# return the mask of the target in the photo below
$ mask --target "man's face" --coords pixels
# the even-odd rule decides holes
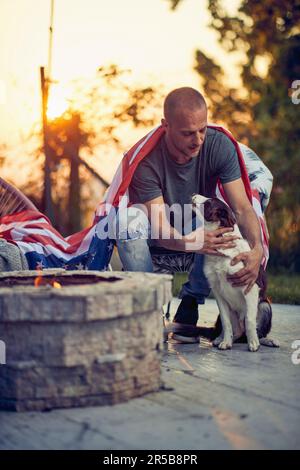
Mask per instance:
[[[162,119],[162,122],[166,129],[166,138],[169,152],[183,162],[188,161],[193,157],[197,156],[203,144],[207,128],[207,111],[204,107],[189,111],[187,110],[181,112],[177,112],[167,121]]]

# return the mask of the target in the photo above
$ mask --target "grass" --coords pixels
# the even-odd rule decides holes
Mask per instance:
[[[268,295],[273,303],[283,303],[295,305],[300,305],[300,275],[295,274],[291,275],[283,274],[278,275],[272,274],[268,274]]]
[[[273,303],[289,304],[294,305],[300,305],[300,275],[294,274],[273,274],[268,273],[268,296]],[[173,284],[173,295],[177,296],[181,288],[181,286],[187,279],[187,273],[176,273],[174,277]],[[212,295],[209,296],[212,298]]]

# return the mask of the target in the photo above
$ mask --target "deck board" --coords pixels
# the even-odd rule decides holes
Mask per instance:
[[[32,412],[22,413],[0,412],[0,449],[150,449],[296,449],[300,449],[300,403],[299,399],[300,365],[294,365],[291,360],[293,340],[300,339],[300,308],[295,306],[273,305],[274,317],[272,335],[281,341],[281,349],[262,348],[256,353],[247,352],[247,345],[235,345],[231,351],[218,351],[203,339],[200,345],[182,345],[166,344],[162,359],[164,388],[159,392],[112,407],[103,407],[56,410],[42,413]],[[217,315],[217,307],[212,299],[201,310],[201,323],[211,323]],[[176,300],[171,307],[176,308]]]

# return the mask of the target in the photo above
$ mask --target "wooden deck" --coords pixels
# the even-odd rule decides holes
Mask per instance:
[[[300,402],[299,398],[300,376],[300,365],[293,364],[291,359],[293,341],[300,340],[300,307],[273,305],[274,317],[272,336],[280,340],[281,349],[262,348],[256,353],[248,353],[246,345],[235,345],[231,351],[220,352],[204,341],[200,345],[178,345],[166,344],[162,361],[164,388],[159,392],[117,406],[24,413],[0,412],[0,449],[144,449],[149,450],[158,449],[300,449]],[[217,311],[215,301],[209,300],[201,313],[201,323],[214,321]]]

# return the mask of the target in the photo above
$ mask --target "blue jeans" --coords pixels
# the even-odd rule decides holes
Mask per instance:
[[[150,251],[150,247],[152,243],[149,236],[150,232],[150,225],[147,216],[141,210],[136,207],[121,210],[117,215],[115,237],[119,255],[124,268],[127,271],[153,272],[153,265]],[[188,281],[184,283],[180,292],[179,297],[181,298],[187,295],[191,295],[197,299],[198,304],[204,304],[206,297],[210,294],[210,289],[206,278],[203,271],[204,255],[199,254],[195,254],[193,266],[189,274]]]

